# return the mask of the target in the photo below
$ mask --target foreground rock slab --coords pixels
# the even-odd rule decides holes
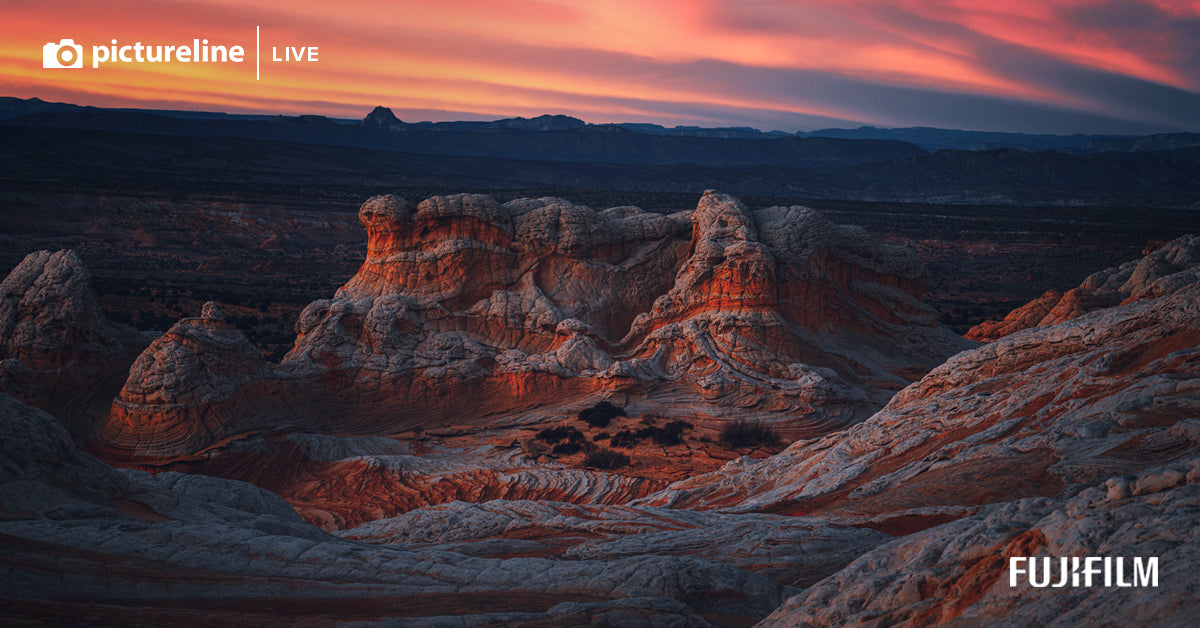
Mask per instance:
[[[703,615],[762,617],[780,602],[782,587],[770,578],[700,556],[649,555],[569,560],[533,557],[484,558],[435,547],[366,544],[328,534],[309,525],[277,495],[243,482],[167,472],[153,476],[140,471],[120,471],[75,450],[66,431],[53,417],[0,394],[0,502],[5,506],[0,528],[0,611],[6,618],[73,621],[86,616],[99,623],[217,623],[287,625],[297,622],[346,620],[427,623],[546,622],[583,617],[638,618],[647,625],[709,625]]]
[[[1200,612],[1195,569],[1200,552],[1200,459],[1192,458],[1174,464],[1109,479],[1105,484],[1089,487],[1068,499],[1032,498],[991,506],[978,514],[894,541],[868,552],[846,568],[787,601],[759,626],[795,628],[836,625],[926,626],[937,625],[970,626],[998,625],[1081,626],[1112,625],[1114,621],[1161,626],[1192,626]],[[1156,586],[1105,587],[1103,574],[1096,575],[1092,586],[1032,587],[1026,575],[1019,573],[1014,587],[1010,578],[1010,557],[1052,558],[1055,585],[1061,581],[1060,557],[1123,557],[1125,568],[1123,582],[1142,583],[1135,575],[1132,559],[1157,557]],[[1118,575],[1109,574],[1110,582],[1119,583]]]

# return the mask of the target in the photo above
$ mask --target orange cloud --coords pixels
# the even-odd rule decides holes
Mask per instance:
[[[669,109],[678,108],[677,121],[695,122],[701,111],[749,111],[884,123],[910,119],[867,94],[886,93],[980,97],[1038,107],[1077,108],[1107,115],[1130,115],[1128,105],[1108,100],[1104,87],[1081,87],[1005,65],[994,57],[997,47],[1053,63],[1064,72],[1097,72],[1191,93],[1198,89],[1200,59],[1180,53],[1180,41],[1200,32],[1200,3],[1112,1],[1107,6],[1078,0],[1046,0],[983,4],[967,0],[833,1],[612,0],[581,3],[568,0],[441,0],[437,3],[270,0],[250,6],[229,0],[83,3],[49,0],[6,7],[0,27],[0,88],[10,95],[77,94],[90,105],[221,106],[237,111],[361,115],[374,105],[500,115],[532,114],[552,110],[606,121],[623,114],[658,116],[670,124]],[[252,50],[243,64],[108,65],[96,70],[42,70],[40,45],[67,36],[89,45],[117,38],[123,43],[177,43],[199,37],[253,48],[255,25],[263,26],[262,80],[255,81]],[[319,45],[318,64],[272,63],[271,46]],[[738,67],[759,78],[730,90],[730,73]],[[781,87],[778,82],[808,80],[815,83]],[[1180,29],[1160,28],[1164,20],[1175,20]],[[716,66],[724,72],[708,75],[700,68]],[[1171,111],[1145,115],[1171,118]]]

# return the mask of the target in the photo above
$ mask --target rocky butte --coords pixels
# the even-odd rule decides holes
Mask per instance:
[[[92,305],[82,264],[71,253],[32,253],[3,284],[0,305],[4,374],[0,404],[0,614],[11,621],[117,624],[199,623],[277,625],[371,622],[410,625],[882,626],[1107,625],[1115,619],[1149,625],[1189,625],[1200,612],[1195,567],[1200,546],[1200,242],[1192,235],[1085,281],[1074,297],[1048,296],[970,334],[990,342],[978,346],[943,329],[920,299],[922,273],[916,257],[799,207],[750,210],[733,198],[708,191],[693,211],[664,216],[626,207],[596,211],[559,199],[525,199],[503,204],[476,194],[436,197],[414,206],[394,196],[374,197],[359,212],[370,242],[364,266],[332,298],[311,303],[297,321],[295,347],[278,363],[265,361],[214,304],[153,340],[105,322]],[[575,412],[601,399],[618,402],[631,416],[616,422],[687,420],[700,432],[748,416],[775,426],[793,442],[775,455],[742,456],[672,482],[537,454],[521,440],[537,429],[574,422]],[[1158,556],[1160,586],[1124,589],[1012,587],[1006,569],[1012,557]],[[78,373],[128,371],[106,410],[57,402],[85,389]],[[656,463],[701,456],[714,445],[689,435],[687,443],[658,447]],[[102,460],[77,449],[71,437],[87,442]]]
[[[925,278],[919,260],[908,250],[875,242],[861,229],[833,224],[804,207],[772,207],[752,212],[735,198],[708,191],[694,210],[666,216],[624,206],[598,211],[557,198],[521,199],[501,205],[488,196],[466,194],[426,199],[415,207],[394,195],[371,198],[358,213],[368,235],[368,256],[357,274],[330,299],[310,303],[297,321],[295,347],[277,364],[263,363],[240,334],[213,312],[179,322],[139,356],[94,440],[107,457],[142,461],[194,453],[240,432],[281,428],[380,434],[453,423],[479,426],[534,409],[592,402],[617,395],[662,417],[714,424],[734,418],[757,418],[789,436],[816,435],[863,420],[909,382],[970,343],[937,324],[934,312],[919,299]]]

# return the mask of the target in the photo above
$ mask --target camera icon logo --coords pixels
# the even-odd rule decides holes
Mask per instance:
[[[43,68],[82,68],[83,54],[82,46],[74,43],[73,39],[64,38],[57,44],[48,41],[43,47]]]

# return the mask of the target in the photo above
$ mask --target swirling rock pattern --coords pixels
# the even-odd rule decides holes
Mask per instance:
[[[1021,496],[1054,495],[1070,484],[1098,481],[1112,474],[1140,469],[1200,451],[1200,369],[1200,283],[1193,283],[1168,294],[1102,310],[1057,324],[1031,328],[957,355],[899,393],[881,411],[865,421],[828,436],[797,441],[782,453],[762,461],[735,460],[716,472],[681,481],[639,502],[647,505],[701,508],[729,508],[790,513],[875,513],[920,507],[983,504]]]
[[[917,257],[904,249],[875,243],[862,229],[834,225],[804,207],[774,207],[752,212],[736,199],[709,190],[694,211],[662,216],[626,206],[598,211],[557,198],[521,199],[500,205],[489,196],[466,194],[430,198],[414,206],[394,196],[374,197],[363,204],[359,217],[368,234],[368,255],[359,272],[330,299],[313,302],[299,316],[295,348],[276,366],[223,349],[229,330],[200,332],[199,319],[181,322],[141,357],[112,411],[102,444],[115,456],[160,457],[194,453],[240,431],[302,421],[320,430],[382,434],[452,420],[461,423],[544,404],[600,398],[616,391],[661,404],[663,414],[715,425],[734,417],[767,420],[788,436],[819,434],[864,419],[910,380],[971,343],[938,326],[933,311],[919,300],[925,275]],[[168,373],[203,370],[173,381]]]
[[[685,553],[616,557],[482,557],[437,548],[363,543],[329,535],[303,522],[289,505],[274,494],[244,482],[168,472],[152,476],[142,471],[119,471],[75,449],[65,429],[47,414],[0,394],[0,600],[0,616],[8,622],[127,625],[218,623],[225,625],[263,625],[328,624],[350,620],[409,625],[445,625],[449,622],[573,625],[595,619],[623,623],[635,619],[647,625],[708,625],[701,613],[753,618],[765,615],[781,601],[782,587],[770,578],[729,564]]]
[[[766,628],[806,628],[819,626],[870,624],[907,627],[941,625],[1032,625],[1055,626],[1110,625],[1118,616],[1142,625],[1181,626],[1192,624],[1200,610],[1194,568],[1200,542],[1200,459],[1192,458],[1166,466],[1111,478],[1106,484],[1089,487],[1070,499],[1032,498],[992,506],[973,516],[902,538],[868,552],[835,575],[788,600],[759,626]],[[1011,587],[1007,561],[1011,557],[1050,557],[1056,566],[1060,557],[1122,557],[1126,562],[1125,581],[1133,581],[1132,558],[1158,557],[1158,587],[1114,588],[1102,586],[1103,575],[1096,576],[1096,587],[1034,588],[1022,577]],[[1132,485],[1136,490],[1114,493],[1113,487]]]

